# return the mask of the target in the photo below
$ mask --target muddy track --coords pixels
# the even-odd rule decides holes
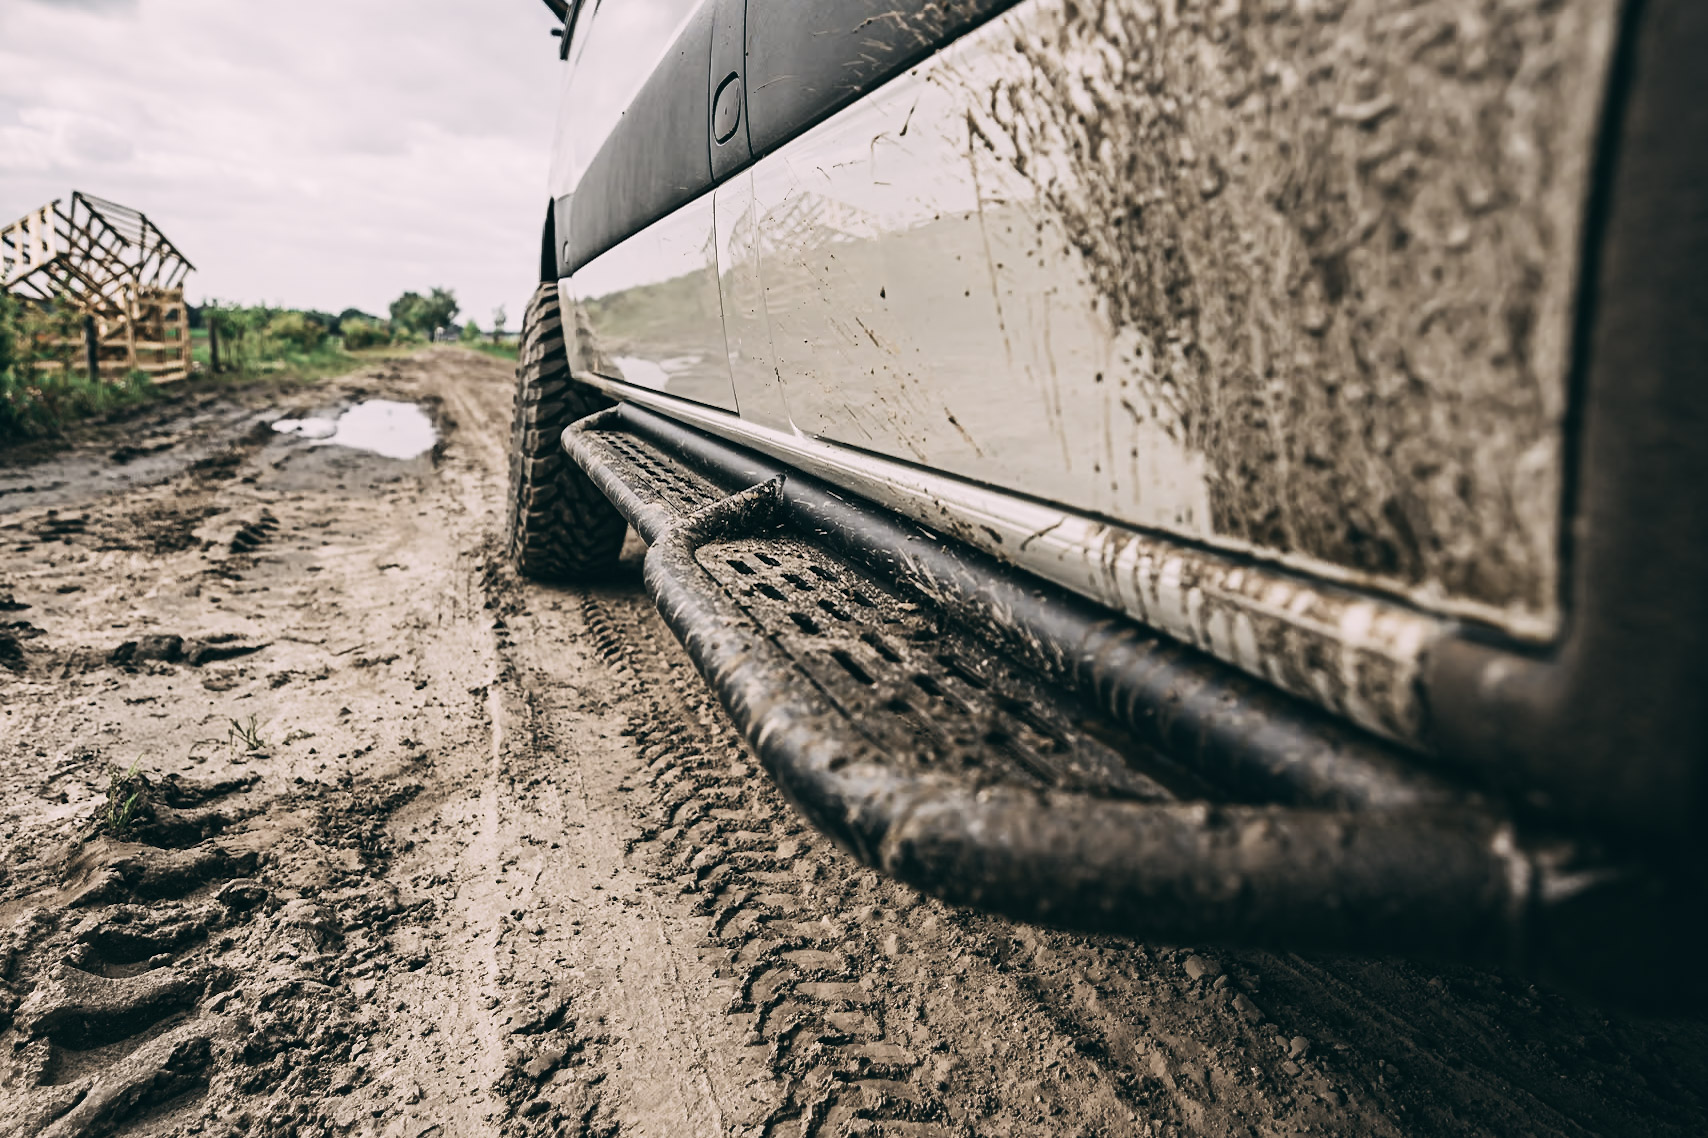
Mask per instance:
[[[763,775],[643,595],[635,543],[614,578],[588,590],[547,590],[516,579],[497,552],[510,389],[504,364],[443,349],[300,392],[250,391],[194,401],[135,430],[115,425],[0,468],[0,1103],[0,1135],[1130,1135],[1690,1134],[1708,1131],[1708,1033],[1701,1024],[1624,1019],[1489,973],[1079,937],[952,910],[869,873],[804,825]],[[273,434],[269,419],[330,413],[368,396],[419,402],[444,436],[432,452],[401,462]],[[87,473],[144,461],[131,478]]]

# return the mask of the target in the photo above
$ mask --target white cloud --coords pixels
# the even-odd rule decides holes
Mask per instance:
[[[454,288],[466,314],[485,324],[493,307],[506,304],[514,327],[535,280],[559,68],[550,12],[536,0],[300,0],[287,6],[225,0],[0,0],[0,224],[77,188],[147,212],[198,267],[189,282],[190,296],[380,311],[404,289]]]

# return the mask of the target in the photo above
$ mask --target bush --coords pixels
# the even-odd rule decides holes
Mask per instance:
[[[152,388],[146,375],[135,371],[119,381],[91,381],[82,373],[65,370],[34,372],[26,365],[17,365],[0,372],[0,442],[56,434],[66,423],[140,402],[150,397]]]
[[[391,336],[383,325],[367,319],[351,317],[342,321],[340,331],[344,346],[348,351],[386,345],[391,342]]]
[[[460,341],[466,344],[479,342],[481,338],[480,330],[472,319],[463,324],[460,334]]]
[[[137,371],[119,381],[91,380],[81,369],[81,316],[67,304],[41,306],[22,303],[15,297],[0,292],[0,442],[52,434],[72,420],[109,411],[147,398],[151,390],[146,376]]]
[[[394,332],[408,331],[420,334],[423,339],[430,339],[438,329],[451,326],[459,309],[453,293],[447,289],[436,287],[425,297],[413,291],[406,292],[390,305],[390,320]]]
[[[21,343],[19,303],[12,295],[0,291],[0,381],[12,375],[15,366],[21,362]]]
[[[271,317],[265,327],[265,335],[288,350],[306,354],[318,348],[326,337],[326,328],[300,311],[283,311]]]

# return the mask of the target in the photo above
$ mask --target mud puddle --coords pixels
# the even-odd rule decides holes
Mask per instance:
[[[338,446],[365,451],[398,460],[412,459],[429,451],[438,442],[438,433],[426,411],[418,404],[382,399],[369,399],[346,409],[335,418],[321,417],[276,420],[271,424],[272,430],[312,441],[316,445]]]
[[[194,463],[158,483],[11,516],[0,554],[0,779],[0,1135],[546,1136],[1115,1135],[1682,1135],[1708,1132],[1708,1035],[1698,1023],[1628,1021],[1488,973],[1078,937],[952,910],[877,877],[837,853],[780,800],[644,597],[635,544],[615,577],[593,588],[553,590],[515,580],[499,551],[511,385],[508,366],[459,349],[436,349],[390,368],[330,382],[286,418],[325,418],[378,399],[421,408],[441,438],[408,460],[275,432],[279,401],[244,410]]]

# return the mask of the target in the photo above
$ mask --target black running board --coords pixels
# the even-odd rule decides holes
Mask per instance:
[[[583,420],[564,433],[564,447],[646,540],[645,584],[664,618],[781,789],[812,822],[868,865],[944,900],[1058,926],[1124,933],[1166,943],[1227,942],[1500,962],[1532,972],[1596,973],[1601,954],[1629,948],[1607,921],[1644,888],[1573,843],[1531,838],[1486,800],[1428,776],[1402,756],[1222,667],[804,476],[626,404]]]

